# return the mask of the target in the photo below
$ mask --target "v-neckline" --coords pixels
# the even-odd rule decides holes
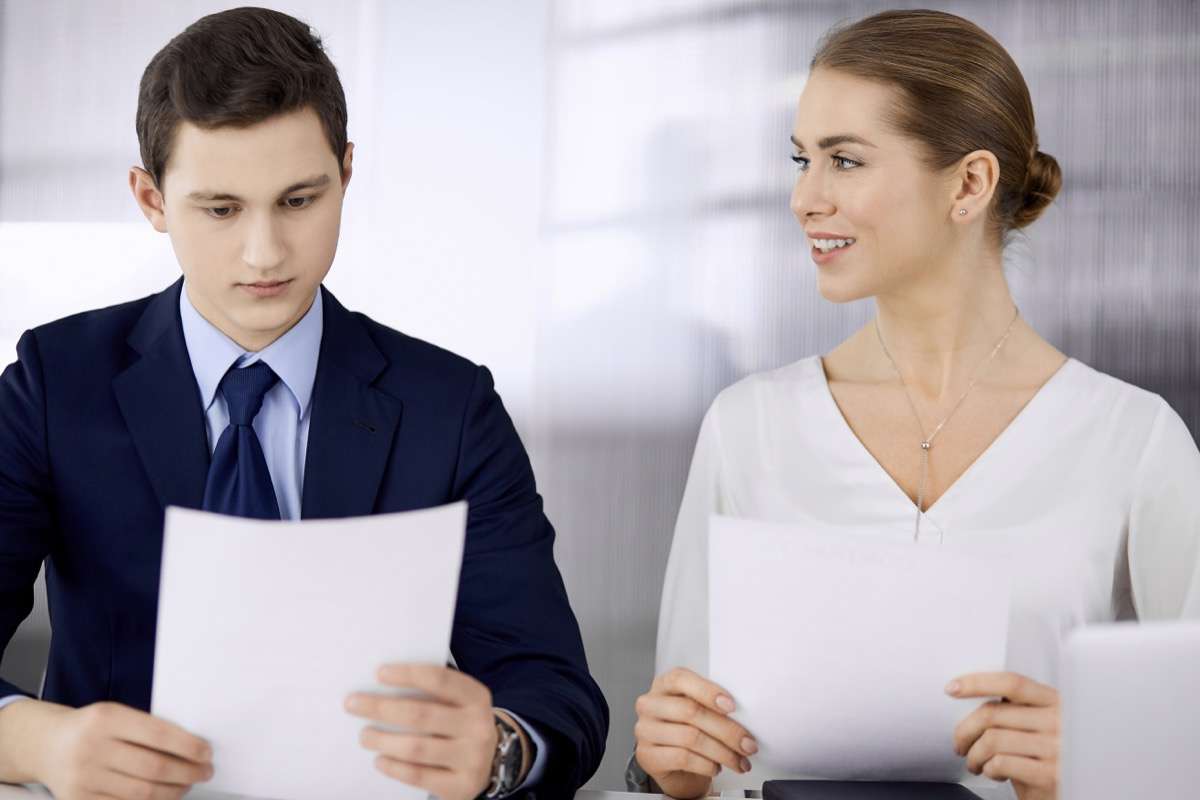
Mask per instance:
[[[958,476],[941,494],[936,501],[920,514],[937,525],[937,520],[931,516],[945,505],[946,501],[965,480],[969,479],[998,447],[1001,443],[1012,436],[1012,431],[1028,417],[1033,409],[1046,401],[1042,399],[1054,385],[1061,381],[1061,377],[1076,360],[1069,356],[1063,363],[1037,390],[1010,421],[992,440],[988,445]],[[836,425],[857,449],[875,468],[898,494],[910,512],[916,508],[916,504],[905,490],[871,452],[854,431],[832,393],[825,370],[823,356],[817,355],[813,360],[829,409],[837,421]]]

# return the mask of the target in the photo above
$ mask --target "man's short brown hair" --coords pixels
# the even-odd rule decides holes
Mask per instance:
[[[160,189],[178,124],[182,119],[203,128],[245,127],[302,107],[311,107],[320,119],[341,171],[347,136],[347,109],[343,91],[336,69],[324,51],[320,38],[302,21],[281,12],[261,8],[244,7],[207,15],[186,28],[155,55],[143,73],[139,91],[136,125],[143,165]]]

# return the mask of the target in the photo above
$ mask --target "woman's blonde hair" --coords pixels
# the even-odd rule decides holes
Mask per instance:
[[[809,69],[833,69],[897,88],[898,101],[885,120],[897,131],[923,144],[926,163],[935,170],[948,169],[971,151],[982,149],[992,152],[999,162],[1000,176],[988,217],[997,236],[1028,226],[1038,218],[1061,189],[1062,175],[1056,159],[1038,149],[1033,107],[1025,81],[1014,61],[995,39],[972,22],[949,13],[927,10],[899,10],[883,12],[831,30],[822,38]]]

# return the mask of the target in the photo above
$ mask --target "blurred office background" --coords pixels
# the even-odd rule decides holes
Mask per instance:
[[[1200,170],[1194,151],[1200,122],[1200,7],[1191,0],[1042,0],[906,3],[811,0],[438,0],[300,0],[268,4],[307,20],[321,33],[346,85],[356,157],[339,254],[328,284],[348,306],[489,365],[529,449],[558,539],[558,559],[585,637],[590,663],[613,708],[608,755],[591,787],[616,789],[632,746],[633,701],[650,684],[661,578],[699,420],[716,392],[744,375],[827,350],[870,317],[870,302],[835,307],[818,296],[803,234],[789,212],[791,116],[816,39],[833,23],[890,7],[928,6],[967,16],[999,38],[1025,73],[1037,111],[1041,148],[1061,161],[1066,185],[1056,204],[1005,256],[1022,313],[1059,348],[1095,367],[1163,394],[1198,433],[1200,423]],[[140,0],[4,0],[0,5],[0,364],[11,361],[20,332],[49,319],[159,291],[178,276],[169,241],[146,225],[127,191],[126,172],[139,158],[133,123],[138,80],[151,55],[196,17],[238,3]],[[36,689],[50,633],[41,591],[37,609],[4,654],[3,675]]]

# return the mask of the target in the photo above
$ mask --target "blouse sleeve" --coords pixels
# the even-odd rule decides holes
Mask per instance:
[[[702,422],[677,520],[665,575],[661,602],[656,651],[656,675],[678,666],[686,667],[702,675],[708,674],[708,520],[711,513],[723,511],[720,496],[721,453],[717,417],[718,402],[714,402]]]
[[[1187,426],[1176,412],[1160,397],[1159,405],[1137,473],[1129,526],[1128,555],[1134,606],[1140,620],[1200,619],[1200,454]]]

